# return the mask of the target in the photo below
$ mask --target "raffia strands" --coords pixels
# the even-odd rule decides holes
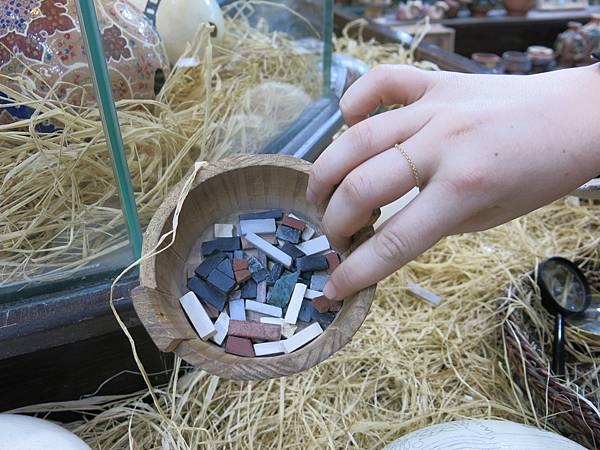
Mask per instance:
[[[208,27],[201,27],[186,56],[197,59],[197,67],[177,69],[171,72],[159,97],[152,101],[128,100],[116,104],[141,222],[145,225],[172,186],[178,182],[196,160],[216,160],[229,154],[258,151],[294,120],[318,93],[321,84],[317,68],[319,55],[299,51],[285,35],[252,28],[245,18],[248,10],[242,9],[235,18],[227,19],[225,36],[219,47],[211,48]],[[0,285],[43,273],[46,280],[66,269],[75,269],[120,250],[124,252],[127,242],[116,187],[97,109],[64,103],[55,95],[59,86],[52,86],[44,97],[35,96],[21,79],[22,93],[7,87],[7,77],[0,77],[1,89],[21,104],[35,109],[34,120],[0,125]],[[39,134],[33,127],[42,120],[50,120],[65,131],[59,135]],[[71,85],[67,87],[77,92],[80,87]]]
[[[423,69],[432,70],[437,70],[438,66],[429,61],[416,60],[415,55],[415,50],[426,35],[430,28],[429,19],[427,18],[422,21],[422,25],[414,37],[411,45],[407,47],[391,43],[383,44],[379,44],[373,39],[366,41],[363,38],[363,29],[369,23],[364,19],[358,19],[348,24],[343,31],[341,36],[334,38],[334,49],[335,53],[351,56],[361,60],[371,65],[380,64],[409,64]],[[356,35],[356,39],[352,37]]]
[[[120,398],[96,397],[66,404],[39,405],[26,411],[72,410],[88,413],[87,420],[74,424],[73,430],[96,449],[140,448],[145,449],[248,448],[378,448],[402,435],[430,424],[465,418],[504,418],[536,425],[535,417],[525,394],[513,385],[506,369],[500,335],[501,319],[498,315],[496,301],[510,282],[533,268],[538,260],[553,255],[598,257],[600,205],[586,203],[576,207],[572,201],[562,200],[506,225],[484,232],[447,238],[381,284],[367,320],[350,344],[318,367],[285,379],[245,383],[220,380],[200,370],[192,370],[179,379],[174,375],[169,384],[155,389],[164,417],[149,403],[147,391]],[[415,281],[444,298],[441,306],[433,307],[409,294],[405,287],[408,281]],[[538,415],[538,425],[548,425]]]
[[[71,424],[72,429],[95,449],[111,449],[284,448],[288,449],[327,448],[378,448],[400,436],[428,425],[462,418],[503,418],[544,426],[543,418],[535,415],[527,398],[514,384],[506,367],[500,335],[502,316],[498,316],[497,301],[508,284],[532,269],[540,259],[553,255],[598,257],[600,205],[561,200],[509,224],[481,233],[449,237],[381,283],[369,316],[351,343],[327,361],[303,373],[283,379],[245,383],[220,380],[200,370],[179,371],[182,362],[177,359],[170,383],[152,389],[159,407],[153,403],[147,390],[126,396],[108,397],[97,396],[77,401],[24,407],[21,412],[75,411],[85,414],[85,420]],[[336,40],[336,48],[344,53],[363,58],[372,65],[378,62],[412,62],[412,55],[398,46],[383,46],[343,37]],[[410,295],[405,287],[409,281],[414,281],[444,298],[442,304],[436,308]],[[190,79],[188,89],[194,90],[195,84]]]

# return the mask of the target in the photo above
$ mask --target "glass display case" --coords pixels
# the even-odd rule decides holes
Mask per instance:
[[[278,2],[193,2],[186,0],[95,0],[96,12],[134,198],[142,231],[171,187],[181,179],[196,160],[213,160],[236,152],[283,152],[313,159],[342,122],[336,103],[345,86],[347,68],[331,66],[331,1],[289,0]],[[134,254],[122,210],[122,202],[97,103],[79,18],[77,0],[28,0],[20,3],[6,2],[0,6],[0,116],[2,160],[0,167],[0,303],[23,302],[108,282],[133,260]]]

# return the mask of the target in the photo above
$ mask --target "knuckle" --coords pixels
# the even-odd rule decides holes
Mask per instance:
[[[363,121],[353,126],[348,130],[349,136],[349,141],[354,151],[361,152],[373,148],[374,140],[373,131],[368,121]]]
[[[390,64],[377,64],[371,71],[371,75],[377,82],[382,83],[389,81],[392,72],[395,68],[395,66]]]
[[[369,178],[359,173],[351,172],[344,180],[340,186],[343,196],[352,204],[361,204],[369,197],[369,193],[371,190],[371,183]]]
[[[374,250],[377,256],[382,259],[385,263],[395,266],[409,259],[412,254],[413,245],[408,241],[405,235],[399,234],[388,228],[382,230],[375,235],[374,244]]]
[[[320,187],[325,184],[325,180],[323,170],[321,165],[317,160],[312,166],[310,170],[309,178],[313,184]]]
[[[488,172],[478,167],[463,169],[456,174],[443,180],[442,186],[446,193],[456,199],[467,198],[471,198],[475,195],[483,194],[486,198],[489,193],[497,190],[501,186],[496,186],[489,176]]]

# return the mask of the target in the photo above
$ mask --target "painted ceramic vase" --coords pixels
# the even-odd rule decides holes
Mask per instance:
[[[214,26],[212,41],[217,43],[223,38],[225,25],[222,12],[216,0],[130,0],[133,5],[145,14],[155,26],[164,43],[170,63],[174,65],[183,53],[188,43],[192,41],[201,23],[207,23]]]
[[[569,22],[567,30],[558,35],[555,45],[555,49],[558,67],[573,67],[588,63],[590,62],[586,60],[586,51],[587,43],[585,35],[582,29],[582,24],[578,22]]]
[[[529,426],[508,421],[473,419],[475,420],[464,420],[435,425],[412,432],[385,447],[383,450],[487,450],[491,449],[498,450],[585,450],[582,446],[560,435]]]
[[[76,10],[76,0],[1,0],[0,5],[0,71],[1,75],[20,76],[27,80],[28,89],[35,91],[36,95],[45,96],[54,88],[53,95],[70,104],[90,104],[96,100]],[[155,97],[156,82],[163,80],[168,71],[168,62],[164,48],[157,32],[143,14],[125,0],[96,0],[97,14],[115,100],[130,99],[151,99]],[[15,108],[3,108],[0,113],[0,121],[10,121],[27,118],[31,111],[28,107]],[[6,95],[0,94],[0,104],[10,102]],[[8,82],[9,87],[19,91],[19,85]]]
[[[591,20],[581,28],[585,35],[587,43],[586,50],[586,58],[589,56],[588,64],[592,62],[591,57],[592,53],[600,52],[600,14],[593,14]]]

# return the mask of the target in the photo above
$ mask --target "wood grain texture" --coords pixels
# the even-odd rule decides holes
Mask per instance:
[[[347,299],[331,326],[318,338],[306,346],[290,354],[252,358],[246,358],[227,354],[213,343],[201,341],[195,334],[181,310],[177,311],[172,301],[186,292],[186,273],[199,262],[197,252],[199,243],[212,237],[214,223],[231,223],[241,213],[269,209],[280,209],[290,211],[316,228],[319,233],[324,207],[306,203],[305,195],[311,164],[293,157],[278,155],[242,155],[212,163],[198,173],[181,211],[176,239],[173,247],[143,262],[140,271],[140,287],[134,293],[133,300],[140,319],[159,348],[164,351],[174,351],[186,361],[215,375],[230,379],[251,380],[272,378],[296,373],[320,363],[349,342],[364,321],[374,297],[375,284]],[[171,229],[173,214],[185,177],[157,210],[146,232],[143,252],[147,252],[157,244],[161,235]],[[360,242],[372,234],[374,230],[370,227],[361,231],[348,253]]]
[[[169,352],[174,350],[182,341],[197,338],[196,334],[189,323],[180,305],[177,297],[173,297],[163,294],[156,290],[142,286],[139,286],[132,291],[132,296],[134,307],[139,318],[158,348],[162,351]]]

